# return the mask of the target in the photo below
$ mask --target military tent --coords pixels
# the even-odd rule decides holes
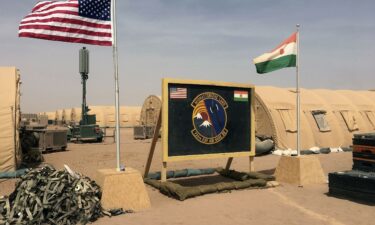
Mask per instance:
[[[90,111],[87,113],[90,115],[96,115],[96,124],[102,127],[115,127],[115,106],[97,106],[89,106]],[[132,127],[138,124],[140,116],[141,107],[137,106],[120,106],[120,127]],[[48,115],[49,119],[56,120],[56,122],[60,122],[64,119],[66,123],[73,122],[78,123],[81,119],[81,112],[82,112],[81,108],[75,107],[77,108],[55,110],[57,111],[53,113],[48,112],[40,113]]]
[[[144,101],[144,102],[141,109],[140,116],[139,124],[141,125],[148,126],[156,126],[160,110],[162,106],[161,96],[151,95],[149,95]]]
[[[13,171],[17,169],[17,165],[21,162],[21,152],[19,138],[19,131],[18,131],[20,119],[20,78],[19,71],[14,67],[0,67],[0,172]]]
[[[301,89],[301,116],[300,120],[301,132],[301,149],[307,149],[314,147],[347,147],[351,145],[353,133],[371,132],[375,131],[375,92],[371,91],[338,90],[310,89]],[[296,136],[297,132],[296,119],[296,95],[295,90],[291,89],[266,86],[257,86],[255,91],[256,129],[256,134],[260,136],[264,135],[273,137],[277,149],[296,149]]]

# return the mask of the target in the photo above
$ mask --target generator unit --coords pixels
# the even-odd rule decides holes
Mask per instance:
[[[68,140],[72,141],[91,142],[102,142],[104,134],[102,129],[97,125],[96,124],[96,120],[95,115],[88,115],[86,116],[90,118],[89,120],[91,124],[82,124],[68,127],[70,128],[70,133],[68,136]]]
[[[29,126],[21,130],[21,143],[22,147],[31,150],[38,150],[42,152],[54,151],[59,150],[66,150],[67,146],[67,128],[59,127],[53,127],[55,128],[47,127],[49,128],[43,127]]]
[[[66,127],[58,126],[48,126],[48,120],[46,116],[34,114],[21,114],[20,136],[21,142],[21,146],[24,153],[31,150],[38,150],[43,153],[44,152],[59,150],[65,150],[67,147],[67,134],[68,130]]]

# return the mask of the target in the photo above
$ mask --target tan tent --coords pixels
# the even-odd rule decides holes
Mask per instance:
[[[141,107],[139,106],[123,106],[119,109],[121,109],[121,114],[123,115],[124,119],[122,120],[124,124],[123,123],[124,127],[132,127],[138,124],[140,119]]]
[[[105,127],[105,112],[108,107],[104,106],[89,106],[90,110],[88,114],[91,115],[95,114],[96,116],[96,124],[100,126],[101,127]]]
[[[353,134],[360,132],[370,132],[375,131],[375,93],[371,91],[331,90],[315,90],[301,89],[301,145],[302,149],[308,149],[315,146],[320,147],[346,147],[351,145]],[[256,134],[261,135],[272,136],[275,141],[277,148],[281,149],[296,148],[296,95],[292,89],[286,89],[274,87],[258,86],[256,89],[255,104],[256,112]]]
[[[91,115],[95,114],[96,116],[97,123],[101,127],[115,127],[115,106],[89,106],[90,110],[87,114]],[[120,106],[120,127],[133,127],[139,123],[141,107],[137,106]],[[64,118],[67,122],[71,121],[77,123],[81,120],[81,108],[76,108],[56,110],[56,111],[52,113],[48,112],[41,113],[48,115],[49,119],[57,120],[59,121]]]
[[[156,126],[157,121],[160,110],[162,106],[161,96],[149,95],[145,100],[142,106],[139,123],[140,125],[151,126]]]
[[[44,112],[40,114],[47,115],[48,119],[49,120],[53,120],[54,121],[56,117],[56,112]]]
[[[67,116],[66,111],[67,110],[63,109],[61,111],[61,120],[64,125],[67,121]]]
[[[76,109],[74,108],[72,108],[70,112],[70,121],[74,123],[77,121],[77,116]]]
[[[76,123],[79,123],[81,119],[82,115],[81,116],[82,112],[82,109],[79,107],[74,107],[76,108],[72,108],[71,115],[72,121]]]
[[[62,110],[56,110],[55,115],[55,116],[54,120],[57,121],[61,121],[61,114]]]
[[[123,127],[131,127],[135,126],[138,122],[141,109],[141,107],[135,106],[121,106],[120,109],[120,126]],[[105,125],[109,127],[115,127],[115,107],[111,106],[112,107],[108,107],[104,108],[106,121]]]
[[[18,129],[20,120],[20,78],[19,71],[14,67],[0,67],[0,172],[13,171],[17,169],[17,164],[21,162],[21,154]]]
[[[69,108],[71,109],[64,109],[65,113],[65,119],[67,124],[69,124],[71,121],[71,110],[73,109]]]

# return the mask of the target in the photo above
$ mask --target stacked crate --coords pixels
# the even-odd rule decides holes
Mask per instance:
[[[359,200],[361,201],[375,203],[375,133],[367,133],[365,134],[355,134],[353,140],[353,170],[349,171],[330,173],[329,176],[329,192],[331,195]]]
[[[371,172],[375,172],[375,133],[370,133],[366,134],[355,134],[353,140],[353,170],[358,170]]]

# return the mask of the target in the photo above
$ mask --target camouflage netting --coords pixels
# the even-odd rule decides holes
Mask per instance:
[[[30,171],[21,177],[21,180],[16,183],[16,190],[8,197],[0,197],[0,224],[26,224],[30,225],[39,224],[85,224],[94,220],[103,215],[102,209],[100,203],[101,194],[100,187],[93,181],[88,178],[77,173],[64,171],[58,171],[50,166],[45,166]]]

